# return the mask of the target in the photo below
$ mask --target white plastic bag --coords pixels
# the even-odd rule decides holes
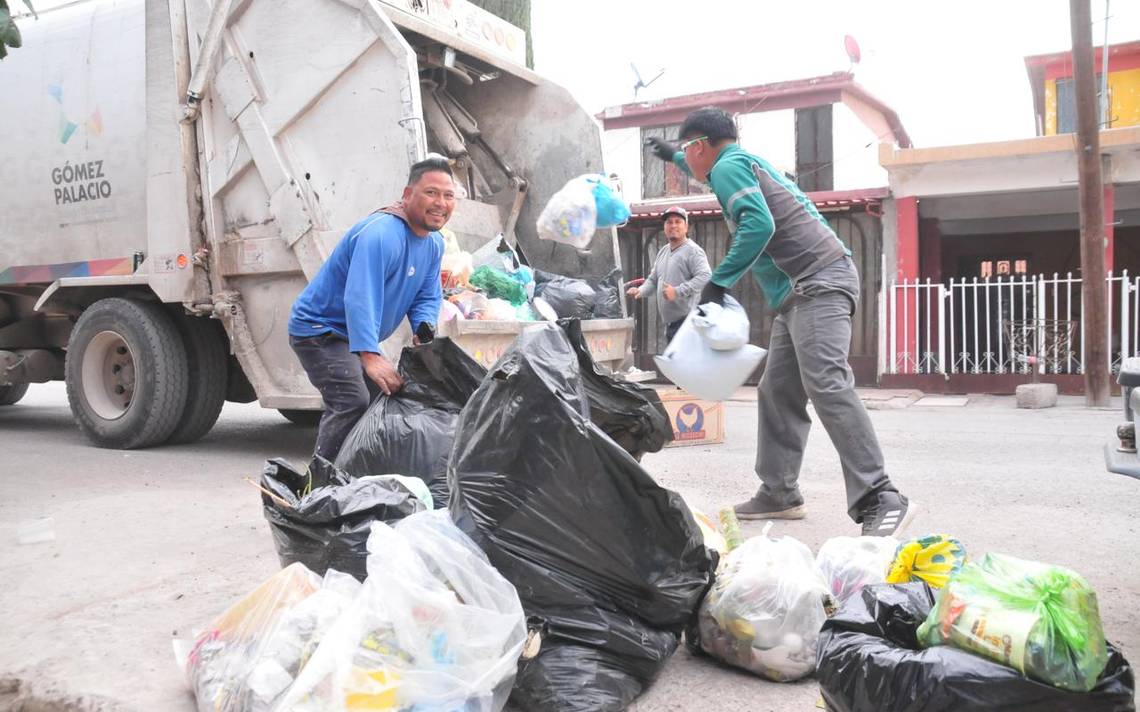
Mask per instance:
[[[748,540],[728,554],[713,586],[700,606],[698,624],[701,648],[710,655],[774,681],[792,681],[810,675],[815,669],[818,634],[826,618],[826,607],[831,601],[827,588],[815,565],[811,552],[803,543],[789,537],[771,539],[765,534]]]
[[[899,542],[891,537],[860,536],[856,537],[835,537],[826,541],[819,551],[816,562],[821,574],[840,605],[868,584],[884,583]]]
[[[382,523],[374,524],[368,543],[368,577],[355,601],[331,628],[278,709],[299,712],[348,712],[352,710],[463,710],[473,712],[496,712],[504,707],[517,671],[518,659],[526,639],[525,616],[515,588],[492,567],[482,552],[451,523],[446,510],[419,513],[400,521],[394,529]]]
[[[589,244],[595,232],[597,223],[597,209],[590,175],[583,175],[570,180],[550,200],[541,212],[536,224],[538,236],[543,239],[570,245],[578,249],[583,249]]]
[[[726,295],[723,306],[713,303],[701,305],[691,317],[697,330],[711,349],[722,351],[730,351],[738,349],[746,345],[749,339],[750,324],[744,309],[736,300]]]
[[[706,336],[711,330],[715,341],[722,347],[731,341],[738,341],[741,328],[739,319],[743,318],[743,332],[747,342],[748,322],[743,309],[734,299],[725,296],[726,307],[718,312],[718,316],[724,316],[724,326],[713,317],[700,317],[695,310],[685,320],[663,354],[654,357],[656,365],[669,380],[696,397],[707,400],[718,401],[729,399],[735,390],[743,384],[759,365],[767,353],[765,349],[746,343],[732,350],[715,349]]]

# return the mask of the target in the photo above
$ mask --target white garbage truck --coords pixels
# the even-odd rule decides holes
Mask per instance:
[[[434,150],[451,158],[464,193],[449,224],[463,249],[473,250],[501,233],[535,269],[597,279],[620,262],[613,231],[599,232],[588,252],[536,239],[535,220],[548,198],[574,175],[603,172],[599,127],[568,93],[525,67],[525,33],[463,0],[85,0],[56,3],[39,1],[39,18],[19,19],[25,45],[0,63],[0,368],[0,405],[18,402],[29,384],[63,379],[78,427],[95,445],[124,449],[194,441],[212,428],[225,401],[257,402],[296,421],[312,420],[322,404],[288,346],[286,326],[292,302],[352,223],[400,197],[410,165]],[[624,318],[591,323],[586,331],[597,360],[617,363],[627,354],[632,323]],[[493,327],[500,339],[512,327]]]

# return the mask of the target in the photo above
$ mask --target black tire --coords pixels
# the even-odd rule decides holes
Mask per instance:
[[[22,399],[28,390],[29,384],[24,383],[0,386],[0,406],[5,406],[14,405]]]
[[[206,434],[216,422],[224,405],[228,384],[228,342],[221,324],[215,320],[187,315],[179,315],[175,318],[187,356],[188,366],[188,394],[185,409],[174,431],[166,442],[170,444],[184,444],[194,442]]]
[[[279,413],[292,423],[299,426],[308,427],[317,427],[324,411],[310,410],[288,409],[278,409]]]
[[[69,403],[80,430],[98,447],[122,449],[143,448],[163,442],[175,431],[187,402],[188,366],[185,347],[172,318],[158,305],[133,299],[107,298],[94,303],[81,314],[70,336],[65,364],[65,378]]]

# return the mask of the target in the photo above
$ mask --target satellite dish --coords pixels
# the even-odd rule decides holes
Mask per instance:
[[[634,90],[634,99],[636,100],[638,93],[641,88],[647,88],[664,74],[665,70],[664,67],[660,69],[655,77],[647,82],[643,80],[638,69],[634,63],[630,61],[630,65],[637,80],[633,88]]]
[[[845,35],[844,42],[845,49],[852,66],[861,62],[861,51],[858,43],[852,35]]]

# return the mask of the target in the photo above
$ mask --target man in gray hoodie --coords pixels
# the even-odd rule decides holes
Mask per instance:
[[[665,327],[666,342],[671,341],[686,317],[696,307],[701,292],[712,274],[706,254],[700,246],[688,239],[688,214],[682,207],[675,206],[664,210],[664,232],[668,242],[658,253],[649,275],[640,287],[633,287],[626,291],[628,296],[638,299],[656,293],[658,314]]]

